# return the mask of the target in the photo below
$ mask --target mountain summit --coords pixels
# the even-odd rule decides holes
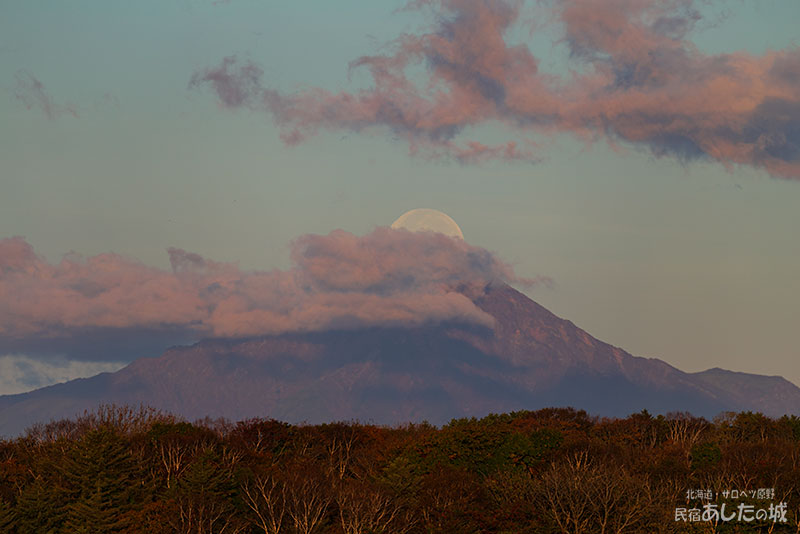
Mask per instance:
[[[685,373],[658,359],[637,357],[596,339],[507,285],[463,289],[479,308],[495,319],[492,327],[452,323],[410,328],[373,328],[290,334],[242,339],[208,339],[187,347],[173,347],[157,358],[141,358],[119,371],[71,381],[26,393],[0,397],[0,435],[16,435],[33,423],[71,416],[102,403],[145,404],[193,419],[207,416],[231,418],[270,417],[291,422],[318,422],[353,419],[383,424],[428,420],[440,424],[452,418],[551,406],[574,406],[598,415],[623,416],[646,409],[657,414],[681,410],[710,418],[722,411],[756,410],[771,416],[800,412],[800,388],[782,378],[713,369],[699,373]]]

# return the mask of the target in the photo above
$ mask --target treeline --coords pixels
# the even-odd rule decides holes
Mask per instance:
[[[273,420],[187,422],[151,409],[106,406],[73,420],[64,420],[31,428],[23,437],[0,442],[0,532],[17,534],[78,533],[292,533],[371,534],[440,533],[799,532],[800,522],[800,418],[771,419],[756,413],[727,413],[712,422],[686,414],[653,417],[645,411],[622,419],[595,418],[574,409],[547,409],[456,420],[440,428],[423,423],[390,428],[354,423],[295,426]],[[740,507],[753,511],[786,503],[785,521],[773,518],[696,521],[676,519],[676,509],[705,510],[704,505],[727,506],[728,516]],[[737,500],[722,493],[728,489],[744,492]],[[698,499],[695,489],[714,493]],[[774,489],[770,497],[756,489]]]

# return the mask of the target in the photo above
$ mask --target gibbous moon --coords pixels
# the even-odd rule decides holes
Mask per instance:
[[[454,220],[443,212],[433,209],[428,209],[421,208],[411,210],[405,213],[392,223],[391,228],[396,229],[402,228],[414,232],[427,231],[440,233],[463,240],[464,236],[460,228]]]

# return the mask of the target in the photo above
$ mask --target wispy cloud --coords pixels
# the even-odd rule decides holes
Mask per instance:
[[[219,66],[196,72],[190,85],[210,85],[225,108],[265,109],[272,115],[286,144],[296,144],[323,130],[361,131],[379,127],[406,141],[414,154],[473,162],[494,158],[537,160],[536,139],[567,131],[586,141],[601,140],[646,148],[655,156],[668,156],[684,161],[709,158],[729,167],[739,164],[764,169],[775,177],[800,179],[800,50],[793,48],[756,55],[740,52],[704,54],[691,41],[692,32],[702,17],[693,0],[557,0],[548,5],[549,17],[561,32],[560,41],[569,47],[570,75],[558,76],[542,72],[539,59],[525,43],[509,45],[508,36],[513,27],[531,23],[522,14],[525,2],[508,0],[416,0],[406,7],[429,14],[431,24],[420,32],[402,35],[390,44],[390,53],[358,57],[348,67],[369,70],[372,87],[352,92],[332,92],[321,87],[287,95],[263,84],[261,67],[227,56]],[[506,142],[490,144],[469,137],[470,127],[501,123],[509,136]],[[425,68],[422,78],[408,74],[416,64]],[[539,31],[544,23],[538,20],[530,31]]]
[[[14,94],[17,100],[23,103],[28,110],[37,109],[43,113],[49,119],[54,119],[62,115],[67,114],[77,118],[78,116],[76,109],[72,104],[61,104],[56,102],[47,91],[43,83],[30,72],[26,70],[20,70],[15,74],[16,82],[14,90]]]

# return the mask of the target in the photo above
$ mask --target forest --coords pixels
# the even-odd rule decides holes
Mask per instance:
[[[557,533],[800,532],[800,418],[791,415],[776,419],[749,412],[721,414],[712,421],[682,413],[654,416],[645,411],[622,418],[599,418],[571,408],[553,408],[454,420],[441,427],[423,423],[389,427],[353,422],[297,426],[270,419],[188,421],[150,408],[109,405],[78,417],[35,426],[18,438],[0,441],[0,532],[18,534],[77,533],[264,533],[268,534]]]

